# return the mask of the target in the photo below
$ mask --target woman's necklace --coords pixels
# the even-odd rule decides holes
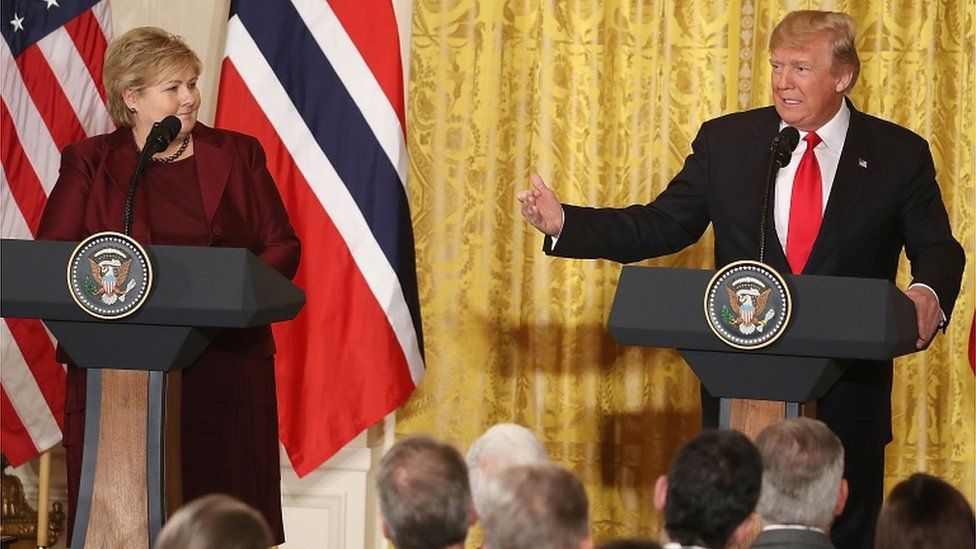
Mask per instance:
[[[154,157],[150,157],[150,160],[157,163],[170,163],[178,159],[185,151],[190,141],[192,134],[187,134],[180,146],[174,153],[168,156],[159,158]],[[137,148],[137,152],[141,155],[142,150]]]

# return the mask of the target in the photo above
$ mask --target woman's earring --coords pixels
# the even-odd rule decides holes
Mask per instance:
[[[134,114],[135,112],[136,114],[136,109],[133,107],[129,107],[129,112]]]

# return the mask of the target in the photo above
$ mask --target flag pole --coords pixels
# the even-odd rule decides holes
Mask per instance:
[[[49,501],[51,466],[50,449],[40,455],[38,478],[37,542],[36,542],[38,549],[46,549],[48,545],[49,519]]]

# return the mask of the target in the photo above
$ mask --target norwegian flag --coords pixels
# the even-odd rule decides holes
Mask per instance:
[[[267,153],[268,164],[303,246],[301,265],[294,281],[307,293],[307,305],[295,320],[274,327],[278,352],[276,366],[280,437],[299,477],[315,469],[351,439],[403,403],[418,384],[424,372],[412,229],[405,188],[407,165],[404,131],[403,83],[396,19],[391,0],[239,0],[232,2],[217,110],[217,125],[257,136]]]
[[[3,41],[0,47],[2,100],[0,104],[0,206],[0,234],[5,238],[33,239],[47,198],[57,179],[62,148],[75,141],[115,129],[105,107],[102,71],[104,53],[112,32],[108,0],[1,0],[0,9]],[[0,449],[15,467],[61,441],[65,385],[65,369],[55,361],[55,344],[41,322],[36,320],[4,319],[0,324],[0,379],[3,388],[0,397]]]

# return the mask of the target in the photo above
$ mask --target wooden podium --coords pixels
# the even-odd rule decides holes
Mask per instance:
[[[179,458],[179,370],[193,363],[220,328],[258,326],[293,318],[305,303],[304,292],[244,248],[148,246],[155,274],[154,286],[144,306],[135,313],[117,320],[100,320],[83,312],[70,297],[65,277],[69,258],[77,243],[12,240],[0,242],[0,316],[41,319],[76,365],[88,369],[86,401],[85,441],[79,499],[70,546],[150,548],[167,516],[181,504]]]
[[[706,288],[716,271],[626,266],[622,270],[608,323],[609,330],[620,344],[675,348],[690,366],[710,395],[720,398],[719,428],[738,428],[753,436],[766,425],[784,417],[796,417],[801,414],[801,404],[814,402],[828,391],[853,359],[886,360],[916,351],[917,323],[914,303],[887,280],[841,277],[783,275],[793,297],[792,319],[782,336],[770,345],[757,350],[743,351],[727,345],[713,334],[706,321],[703,304]]]

